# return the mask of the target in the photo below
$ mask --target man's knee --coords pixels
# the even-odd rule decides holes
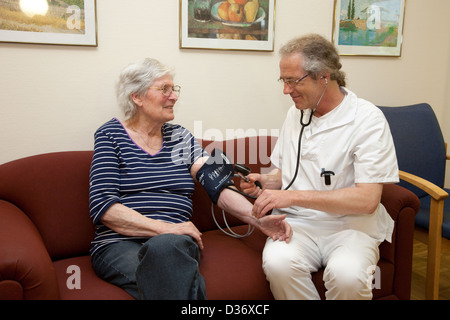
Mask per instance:
[[[332,299],[371,299],[372,295],[372,290],[369,279],[371,275],[368,271],[368,268],[362,265],[357,259],[353,259],[348,256],[344,257],[336,258],[329,262],[325,269],[324,276],[324,280],[327,291],[327,298]]]
[[[263,269],[269,281],[273,281],[292,278],[293,277],[301,277],[305,275],[309,276],[311,268],[306,265],[302,260],[298,258],[298,253],[296,254],[288,250],[282,250],[281,248],[273,250],[265,250],[263,257]]]

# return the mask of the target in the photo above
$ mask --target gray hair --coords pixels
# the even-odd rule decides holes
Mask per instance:
[[[155,80],[167,75],[171,75],[173,78],[173,73],[170,68],[151,58],[145,58],[145,59],[132,63],[123,69],[119,77],[116,87],[116,92],[118,104],[124,113],[127,120],[132,117],[133,117],[136,112],[136,107],[132,98],[133,93],[143,97],[149,88]]]
[[[284,57],[291,54],[300,53],[303,58],[303,69],[310,74],[313,79],[317,79],[321,72],[329,72],[331,80],[336,80],[340,86],[346,86],[345,73],[340,70],[342,66],[338,52],[333,44],[322,36],[315,34],[310,34],[293,39],[284,45],[280,50],[280,55]]]

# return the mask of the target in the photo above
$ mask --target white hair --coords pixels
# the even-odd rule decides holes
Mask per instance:
[[[116,87],[116,92],[118,104],[124,113],[127,120],[132,117],[133,117],[136,111],[136,107],[132,98],[133,93],[140,96],[144,96],[149,88],[154,82],[156,80],[164,76],[169,75],[173,77],[173,73],[170,68],[164,65],[155,59],[149,58],[145,58],[145,59],[132,63],[123,69],[119,77]]]

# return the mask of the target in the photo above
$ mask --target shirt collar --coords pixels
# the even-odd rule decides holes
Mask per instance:
[[[344,87],[340,87],[345,91],[346,94],[342,102],[332,110],[323,116],[319,118],[315,117],[313,119],[313,124],[307,131],[307,136],[309,136],[331,129],[346,125],[354,121],[356,115],[357,105],[357,97],[354,93]]]

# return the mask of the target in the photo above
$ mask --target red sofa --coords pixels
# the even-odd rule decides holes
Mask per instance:
[[[94,230],[88,211],[88,174],[93,151],[72,151],[45,154],[28,157],[0,165],[0,299],[132,299],[125,291],[98,278],[92,268],[88,251]],[[202,232],[205,248],[202,253],[200,270],[206,280],[208,299],[273,299],[269,286],[261,267],[261,254],[265,241],[265,236],[256,230],[248,238],[236,239],[223,234],[215,225],[211,215],[211,202],[202,188],[198,184],[194,196],[194,212],[193,221]],[[385,185],[382,201],[395,221],[395,231],[392,244],[386,242],[381,245],[381,257],[378,270],[381,277],[375,281],[374,299],[410,299],[414,218],[420,204],[415,195],[398,185]],[[201,141],[209,152],[214,146],[223,149],[234,162],[247,164],[255,173],[270,165],[268,159],[276,139],[268,137],[254,137],[220,142]],[[325,291],[322,279],[322,270],[313,275],[313,279],[322,297]],[[229,218],[234,231],[243,234],[248,229],[235,219]],[[216,207],[216,216],[221,218],[221,213]]]

